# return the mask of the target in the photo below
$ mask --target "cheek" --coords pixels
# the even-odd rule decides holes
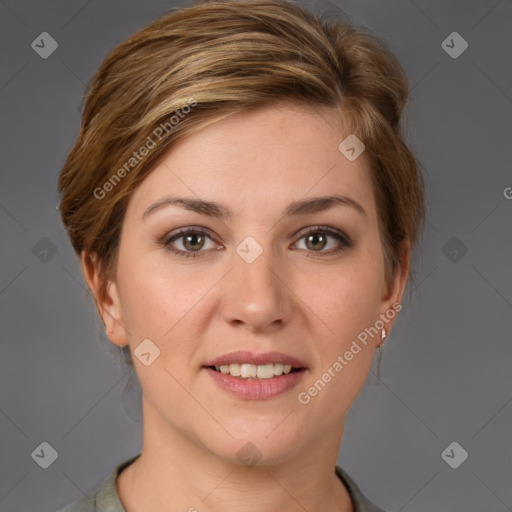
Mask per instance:
[[[132,337],[144,337],[153,338],[162,342],[173,337],[173,333],[177,332],[197,306],[206,292],[214,283],[206,276],[198,277],[197,269],[192,266],[179,268],[156,257],[152,263],[149,256],[138,258],[126,257],[124,261],[119,263],[119,276],[123,283],[123,318]]]
[[[335,342],[336,348],[340,348],[345,343],[354,338],[367,327],[373,324],[378,319],[384,279],[383,273],[384,269],[383,264],[370,252],[359,251],[348,258],[345,265],[340,265],[338,270],[328,269],[324,275],[317,275],[314,281],[309,279],[305,284],[304,296],[310,297],[308,303],[328,328],[326,332]]]
[[[318,414],[325,418],[326,425],[334,425],[349,409],[365,382],[373,359],[375,343],[375,331],[370,329],[378,319],[381,299],[383,279],[383,263],[375,255],[375,251],[369,248],[354,253],[336,273],[331,272],[316,281],[315,293],[308,295],[312,298],[311,309],[316,312],[328,329],[322,329],[326,334],[315,339],[320,362],[304,390],[303,400],[314,402],[313,408],[318,408]],[[320,288],[319,283],[324,283]]]
[[[200,308],[200,301],[207,291],[208,279],[191,279],[190,273],[176,271],[176,267],[166,266],[157,268],[153,265],[144,265],[139,261],[130,266],[120,267],[119,275],[129,268],[129,272],[125,272],[123,282],[123,319],[129,335],[130,343],[141,384],[147,397],[151,400],[161,401],[162,407],[181,399],[186,403],[187,397],[177,382],[188,382],[190,369],[188,363],[198,347],[200,337],[197,331],[200,327],[194,320]],[[146,366],[137,360],[137,348],[142,341],[147,339],[151,340],[159,350],[159,354],[150,365]]]
[[[320,364],[314,377],[328,383],[329,390],[324,397],[325,403],[337,403],[341,406],[340,410],[346,410],[355,398],[366,379],[373,357],[376,340],[373,336],[375,332],[368,329],[378,320],[376,293],[370,293],[368,289],[360,286],[360,282],[354,287],[349,286],[346,281],[340,280],[339,284],[345,285],[342,292],[338,292],[336,299],[329,304],[330,310],[325,322],[333,332],[317,344]]]
[[[314,417],[323,417],[323,428],[327,432],[338,425],[341,417],[345,416],[355,400],[366,380],[373,359],[375,342],[370,329],[379,317],[379,308],[382,277],[377,266],[370,272],[368,263],[360,267],[363,271],[341,273],[334,279],[330,279],[323,292],[315,294],[315,304],[310,308],[321,313],[322,321],[329,329],[321,329],[328,334],[315,338],[319,363],[306,383],[299,391],[298,402]]]

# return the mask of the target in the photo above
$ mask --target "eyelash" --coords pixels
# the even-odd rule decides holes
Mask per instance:
[[[319,251],[318,254],[335,254],[353,246],[354,244],[352,240],[349,236],[342,232],[326,226],[311,226],[302,234],[299,240],[301,240],[311,234],[316,233],[324,234],[332,237],[337,240],[341,244],[333,250],[327,251]],[[161,242],[165,249],[178,256],[186,258],[196,258],[200,253],[207,252],[203,250],[195,251],[183,251],[173,247],[172,242],[184,237],[185,235],[194,234],[199,234],[207,236],[211,239],[210,233],[202,228],[192,228],[188,227],[180,230],[170,237],[167,237]],[[314,253],[316,251],[306,251]]]

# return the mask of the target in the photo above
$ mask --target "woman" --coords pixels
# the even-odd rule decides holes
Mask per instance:
[[[336,463],[348,411],[365,382],[374,354],[392,330],[408,280],[411,251],[419,235],[424,217],[423,183],[419,168],[401,136],[400,121],[409,88],[400,64],[381,42],[347,25],[319,19],[295,5],[281,0],[205,2],[164,16],[119,45],[108,56],[92,80],[84,111],[81,131],[59,177],[60,211],[111,342],[128,349],[143,391],[143,452],[118,466],[91,499],[83,498],[65,510],[138,511],[380,511]]]

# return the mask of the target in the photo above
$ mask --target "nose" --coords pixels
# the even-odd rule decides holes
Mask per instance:
[[[265,333],[269,333],[282,328],[290,321],[293,313],[293,297],[285,265],[277,261],[270,249],[265,249],[255,261],[248,263],[235,252],[233,259],[233,267],[223,281],[223,287],[222,316],[231,326]]]

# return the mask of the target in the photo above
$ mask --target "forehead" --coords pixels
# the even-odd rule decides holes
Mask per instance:
[[[336,193],[349,196],[364,206],[370,216],[375,213],[369,166],[364,153],[354,161],[348,160],[337,147],[349,135],[337,110],[318,110],[291,105],[279,105],[235,114],[202,129],[182,141],[163,156],[159,163],[138,187],[130,200],[127,215],[141,217],[148,205],[169,194],[227,203],[232,211],[240,213],[256,210],[262,215],[280,211],[291,201],[310,196],[318,196]]]

